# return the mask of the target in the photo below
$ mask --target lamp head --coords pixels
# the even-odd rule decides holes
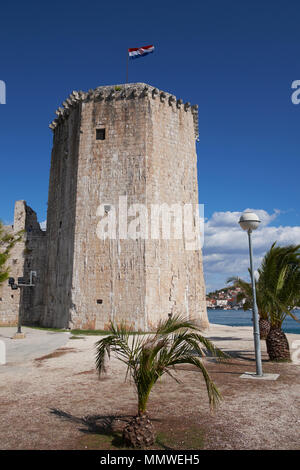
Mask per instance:
[[[259,218],[254,212],[246,211],[241,216],[239,222],[240,225],[243,230],[252,232],[252,231],[257,229],[261,221],[260,222]]]

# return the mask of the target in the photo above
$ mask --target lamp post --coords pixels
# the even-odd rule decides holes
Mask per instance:
[[[34,287],[35,285],[33,282],[33,276],[37,275],[36,271],[30,271],[30,280],[29,284],[27,284],[24,277],[18,277],[18,282],[16,285],[15,280],[12,276],[8,280],[8,284],[11,288],[13,290],[17,290],[18,288],[25,287]],[[20,308],[19,312],[18,319],[17,331],[13,338],[16,339],[25,337],[25,333],[22,332],[21,328],[22,324],[21,311],[20,311],[23,307],[23,297],[24,289],[20,294]]]
[[[244,212],[241,216],[239,222],[240,225],[243,230],[247,231],[248,235],[249,245],[250,267],[252,288],[253,296],[253,322],[254,342],[255,348],[256,370],[256,376],[263,376],[260,343],[259,320],[258,310],[257,306],[256,297],[256,292],[254,275],[253,264],[253,260],[252,243],[251,234],[253,230],[256,230],[260,223],[258,216],[253,212]]]

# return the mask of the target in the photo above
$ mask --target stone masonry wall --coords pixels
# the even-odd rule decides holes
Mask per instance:
[[[72,300],[71,296],[73,271],[75,224],[76,202],[85,196],[77,193],[77,177],[81,111],[80,105],[67,120],[63,120],[56,130],[54,135],[51,162],[48,200],[47,223],[47,253],[45,271],[45,307],[44,314],[41,319],[41,324],[44,326],[68,328],[70,319],[70,312],[72,308]]]
[[[37,272],[37,276],[35,279],[35,287],[12,290],[6,281],[1,287],[0,285],[0,325],[5,326],[10,326],[17,325],[19,313],[21,314],[23,324],[27,324],[39,323],[40,317],[44,310],[43,297],[44,275],[45,251],[45,244],[46,234],[41,230],[36,218],[35,212],[22,200],[15,203],[14,218],[14,225],[6,228],[16,234],[23,230],[22,240],[13,247],[8,263],[10,270],[10,277],[14,277],[16,282],[19,277],[24,277],[26,282],[29,283],[29,274],[31,270]]]
[[[18,201],[17,204],[22,202],[26,214],[25,221],[25,248],[23,254],[24,263],[23,270],[23,274],[26,284],[30,282],[30,271],[37,273],[33,277],[34,287],[21,287],[21,300],[20,304],[22,324],[27,325],[39,325],[45,308],[44,299],[45,277],[46,243],[47,237],[45,231],[41,230],[36,214],[30,207],[26,205],[25,201]]]
[[[45,303],[46,307],[42,323],[46,326],[99,329],[106,328],[111,320],[118,323],[125,321],[136,330],[149,330],[169,314],[179,312],[197,318],[204,327],[208,325],[206,310],[201,252],[186,251],[183,240],[169,240],[117,239],[100,240],[96,234],[98,224],[101,218],[97,211],[100,204],[106,204],[108,217],[113,215],[114,209],[118,220],[118,205],[120,196],[127,196],[127,204],[146,204],[148,209],[151,203],[198,203],[197,172],[197,160],[195,148],[195,139],[198,135],[197,109],[171,95],[144,84],[130,84],[111,87],[100,87],[87,93],[73,92],[57,112],[57,117],[50,126],[54,131],[54,141],[51,167],[47,224],[48,241]],[[96,140],[96,129],[105,129],[105,140]]]
[[[198,203],[197,162],[195,143],[195,124],[193,116],[188,107],[173,100],[168,96],[158,96],[150,101],[151,105],[148,126],[147,151],[147,203],[172,205],[177,204],[183,211],[183,204],[193,204],[195,208]],[[157,324],[160,318],[164,317],[168,314],[182,314],[195,319],[204,327],[208,327],[205,296],[205,286],[202,265],[202,255],[201,250],[188,250],[184,237],[178,240],[174,239],[175,234],[171,227],[171,240],[164,240],[160,229],[160,240],[147,240],[146,245],[146,270],[147,274],[146,291],[146,310],[149,326]],[[182,229],[184,236],[184,225]]]
[[[146,100],[137,100],[129,95],[128,99],[117,99],[111,98],[83,103],[82,110],[78,173],[75,239],[73,273],[73,298],[72,325],[82,328],[106,328],[111,320],[119,323],[124,321],[135,329],[147,329],[144,319],[145,303],[145,240],[100,240],[96,235],[97,225],[100,219],[97,215],[97,209],[100,204],[111,206],[112,210],[118,210],[119,196],[127,196],[129,205],[133,203],[145,203],[146,186],[145,163],[146,136],[145,121],[148,105]],[[100,128],[105,128],[105,140],[96,140],[96,131]]]
[[[20,298],[20,290],[11,290],[11,289],[6,280],[0,287],[0,326],[13,326],[17,325],[19,312]],[[11,255],[7,263],[10,271],[9,276],[15,278],[23,276],[24,263],[23,252],[25,248],[24,242],[18,242],[11,251]],[[13,225],[11,226],[6,226],[5,229],[10,232],[16,232]]]

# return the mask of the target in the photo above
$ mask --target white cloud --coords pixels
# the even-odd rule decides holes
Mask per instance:
[[[238,223],[241,212],[215,212],[210,219],[207,219],[205,223],[205,234],[203,250],[204,271],[206,282],[207,291],[217,289],[222,287],[226,284],[226,280],[232,276],[239,276],[247,279],[249,263],[248,240],[247,234],[240,227]],[[288,226],[270,226],[269,224],[275,220],[281,212],[277,209],[271,214],[262,209],[247,209],[256,212],[261,221],[259,228],[252,234],[254,258],[254,270],[259,266],[266,251],[270,248],[272,243],[276,241],[279,245],[296,244],[300,244],[300,227],[296,226],[292,227]]]

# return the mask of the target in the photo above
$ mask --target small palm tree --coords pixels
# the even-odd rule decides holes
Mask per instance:
[[[256,289],[257,305],[260,317],[260,322],[261,338],[266,339],[267,351],[270,359],[276,361],[290,360],[289,344],[285,334],[282,329],[282,323],[288,315],[295,320],[299,321],[292,311],[295,306],[299,305],[300,299],[300,245],[290,245],[283,247],[278,246],[274,243],[265,255],[258,271],[259,278],[256,282]],[[234,285],[241,288],[240,300],[245,298],[244,309],[252,308],[253,301],[251,284],[244,281],[239,278],[230,278],[227,282],[233,282]],[[265,334],[261,334],[264,328]]]
[[[267,350],[270,359],[275,361],[290,360],[290,354],[288,341],[286,336],[282,329],[282,323],[288,315],[296,321],[299,321],[292,311],[295,306],[299,304],[300,298],[300,245],[291,245],[284,247],[279,247],[274,243],[271,248],[266,254],[258,271],[260,288],[264,293],[265,305],[269,312],[270,330],[266,340]]]
[[[126,444],[133,447],[142,447],[151,445],[155,438],[152,424],[147,414],[147,405],[150,393],[157,380],[165,373],[176,380],[172,373],[177,364],[192,364],[200,370],[204,378],[207,390],[210,405],[212,408],[216,406],[221,397],[220,393],[210,377],[201,359],[205,354],[205,350],[219,359],[229,357],[213,345],[210,341],[200,334],[199,326],[193,321],[177,315],[160,322],[155,333],[147,336],[131,335],[129,330],[123,326],[115,326],[111,323],[109,335],[96,343],[96,367],[100,375],[105,369],[105,359],[106,353],[109,357],[112,350],[118,358],[127,365],[126,378],[129,373],[136,387],[138,399],[138,415],[124,428],[123,437]]]

